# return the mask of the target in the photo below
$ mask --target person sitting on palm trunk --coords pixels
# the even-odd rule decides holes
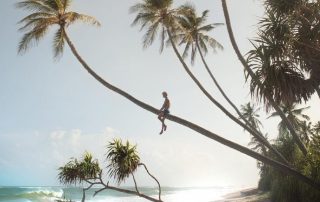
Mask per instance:
[[[165,99],[165,100],[160,110],[160,112],[158,116],[158,118],[161,122],[162,123],[162,127],[160,133],[161,134],[162,134],[164,130],[165,132],[167,127],[164,122],[166,117],[170,112],[169,111],[170,105],[170,101],[169,101],[167,92],[163,91],[165,92],[162,92],[163,99],[164,97]]]

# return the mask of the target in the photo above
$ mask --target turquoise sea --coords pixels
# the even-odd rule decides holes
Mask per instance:
[[[82,189],[74,187],[0,187],[0,202],[54,202],[60,199],[70,199],[73,201],[80,202],[82,195]],[[166,202],[210,202],[223,199],[223,196],[230,193],[240,190],[235,188],[229,187],[216,187],[194,188],[178,188],[162,187],[162,200]],[[99,188],[95,188],[87,192],[87,196],[86,201],[91,202],[100,202],[104,201],[113,202],[142,202],[147,200],[135,196],[124,194],[118,192],[112,191],[105,191],[100,193],[92,199],[93,192]],[[147,195],[156,197],[158,192],[156,188],[151,188],[146,187],[140,188],[140,192],[142,192]]]

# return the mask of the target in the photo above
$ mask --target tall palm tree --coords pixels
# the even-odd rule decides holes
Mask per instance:
[[[168,115],[167,118],[168,119],[193,130],[205,136],[222,144],[240,152],[265,163],[277,169],[292,175],[315,188],[320,190],[320,185],[316,182],[308,177],[303,175],[297,171],[288,166],[284,165],[279,162],[264,156],[238,144],[223,138],[220,136],[200,126],[179,117],[171,115]],[[64,32],[64,38],[69,46],[72,52],[81,64],[83,68],[87,70],[89,74],[105,87],[119,94],[132,102],[142,108],[152,113],[157,114],[159,113],[159,110],[137,99],[131,95],[124,91],[111,84],[98,75],[83,59],[77,51],[75,47],[68,36],[65,27],[66,23],[62,23],[66,20],[58,16],[60,20],[55,23],[52,23],[52,25],[58,25],[59,28],[63,28]],[[49,11],[54,11],[53,13],[58,12],[57,7],[57,2],[65,2],[63,5],[68,5],[64,4],[71,1],[53,0],[30,0],[28,1],[23,1],[17,4],[18,8],[23,8],[35,13],[29,15],[29,19],[32,19],[32,15],[41,15],[39,12],[45,13]],[[41,21],[45,24],[41,26],[39,20],[39,27],[48,26],[48,22],[47,24],[45,16]],[[36,37],[35,40],[38,41],[41,37]],[[34,30],[36,34],[37,32],[36,26]],[[34,26],[30,26],[31,31]],[[27,46],[28,49],[31,46]]]
[[[192,13],[194,13],[194,8],[188,4],[183,5],[176,9],[172,8],[173,1],[143,0],[143,3],[138,3],[131,7],[130,10],[131,13],[138,13],[132,24],[133,25],[141,24],[141,29],[147,29],[147,30],[144,36],[143,45],[145,48],[151,45],[157,36],[158,30],[161,30],[160,35],[160,39],[161,43],[160,50],[161,52],[163,49],[163,45],[166,37],[168,37],[170,43],[173,48],[175,53],[178,58],[184,69],[191,78],[210,101],[214,104],[226,115],[232,120],[242,127],[258,139],[275,153],[278,157],[283,163],[288,164],[285,158],[274,148],[271,145],[259,132],[240,121],[238,118],[233,115],[221,104],[216,100],[213,97],[202,85],[199,80],[195,77],[186,63],[185,63],[176,46],[175,41],[180,38],[176,33],[184,27],[179,22],[183,20],[183,16],[192,16]],[[211,41],[211,45],[217,46],[218,43],[213,42],[213,39],[207,39],[208,36],[202,35],[201,40],[197,42],[200,49],[204,49],[203,48],[202,42],[205,43],[204,41]],[[192,46],[197,48],[197,45]]]
[[[230,40],[234,50],[238,58],[242,64],[244,68],[248,73],[251,78],[257,85],[261,89],[268,89],[264,91],[265,93],[265,97],[273,108],[279,115],[288,128],[288,129],[293,137],[295,142],[303,153],[305,155],[307,154],[307,150],[305,146],[301,140],[300,139],[291,122],[287,119],[285,115],[281,110],[277,103],[275,102],[269,89],[264,85],[263,85],[257,76],[252,70],[242,55],[235,40],[235,39],[232,28],[230,19],[227,5],[226,0],[221,0],[224,14],[227,28]]]
[[[264,151],[266,151],[266,147],[270,148],[283,162],[288,163],[281,153],[279,152],[272,146],[261,132],[256,124],[252,122],[245,117],[243,115],[232,101],[228,97],[221,87],[211,71],[204,57],[208,51],[208,47],[214,50],[218,48],[219,49],[223,49],[222,45],[213,38],[208,35],[207,33],[214,29],[216,26],[221,25],[221,23],[209,24],[205,24],[208,14],[208,10],[203,11],[201,16],[197,16],[195,8],[191,5],[187,4],[183,6],[186,8],[187,12],[183,12],[181,16],[178,17],[179,28],[177,32],[173,37],[180,41],[180,45],[185,44],[185,48],[182,56],[185,58],[190,50],[191,46],[191,63],[193,64],[195,59],[196,53],[199,52],[202,61],[208,73],[220,92],[227,101],[234,109],[239,116],[244,122],[247,127],[251,129],[250,133],[253,135],[251,145],[260,145],[257,147],[262,147]],[[262,153],[266,155],[266,152]]]
[[[213,49],[214,52],[217,49],[223,49],[223,47],[220,43],[210,36],[207,33],[213,30],[217,26],[222,25],[221,23],[205,24],[208,16],[209,10],[203,11],[201,16],[197,16],[196,11],[194,7],[188,4],[189,7],[188,12],[183,13],[183,15],[179,17],[179,30],[173,37],[178,39],[180,45],[185,45],[184,51],[182,56],[183,58],[187,57],[189,51],[191,54],[191,62],[193,65],[197,52],[199,52],[202,61],[204,65],[206,70],[217,87],[220,92],[227,101],[235,110],[240,117],[246,122],[243,118],[240,112],[236,106],[229,98],[224,91],[213,74],[208,65],[204,57],[208,53],[208,48]],[[247,122],[246,124],[250,126]]]

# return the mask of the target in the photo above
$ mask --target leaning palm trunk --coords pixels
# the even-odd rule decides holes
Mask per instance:
[[[290,164],[282,154],[270,144],[268,140],[254,127],[252,125],[241,113],[235,105],[228,97],[223,90],[215,78],[207,64],[204,58],[203,54],[199,45],[198,41],[196,41],[196,45],[199,51],[200,56],[203,63],[206,69],[213,81],[216,86],[225,99],[234,109],[239,116],[245,123],[246,125],[252,129],[254,133],[252,134],[256,139],[257,137],[258,141],[264,145],[276,154],[279,158],[282,161],[288,165],[290,165]]]
[[[286,164],[289,165],[288,161],[273,147],[271,145],[265,138],[253,129],[247,125],[245,124],[235,117],[217,101],[210,95],[193,74],[188,67],[179,53],[177,48],[174,42],[171,34],[168,27],[167,27],[167,31],[169,38],[170,41],[175,53],[179,60],[182,64],[186,72],[197,85],[200,89],[212,103],[213,103],[225,114],[231,119],[246,130],[255,137],[263,144],[269,148],[280,160],[281,161]]]
[[[273,167],[278,170],[291,175],[311,186],[320,191],[320,184],[308,177],[303,175],[297,171],[290,167],[260,154],[245,147],[224,138],[197,125],[179,117],[171,115],[167,115],[167,119],[189,128],[201,134],[222,144],[249,156],[255,159]],[[135,98],[129,94],[122,90],[114,86],[106,81],[93,71],[85,61],[81,57],[78,53],[76,49],[65,31],[65,38],[72,52],[81,64],[88,72],[92,76],[100,83],[107,88],[121,95],[140,107],[155,114],[159,114],[159,110]],[[117,188],[112,188],[115,190]]]
[[[226,0],[221,0],[222,2],[223,9],[227,28],[229,35],[230,40],[235,51],[238,57],[245,69],[249,74],[252,79],[256,82],[259,87],[259,88],[264,89],[266,88],[260,81],[255,74],[251,69],[243,57],[238,47],[234,37],[231,25],[230,19],[226,2]],[[263,91],[266,93],[264,94],[272,106],[279,114],[279,115],[289,130],[295,141],[298,146],[305,156],[307,154],[307,150],[305,146],[300,139],[293,126],[291,122],[287,119],[285,115],[279,107],[278,105],[273,99],[271,95],[268,91]]]
[[[199,51],[200,56],[203,63],[209,75],[220,92],[225,99],[236,112],[239,116],[251,129],[255,130],[255,129],[249,121],[244,117],[243,116],[239,110],[236,106],[229,98],[225,93],[224,91],[214,76],[209,67],[207,63],[204,58],[203,54],[199,45],[198,41],[196,41],[196,45]]]

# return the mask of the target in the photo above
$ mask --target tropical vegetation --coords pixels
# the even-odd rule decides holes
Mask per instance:
[[[59,168],[58,178],[61,183],[67,185],[87,184],[88,186],[83,189],[82,202],[86,201],[86,191],[95,186],[99,188],[96,192],[95,190],[93,197],[102,191],[107,190],[113,190],[124,193],[138,196],[154,202],[161,202],[161,189],[159,181],[151,174],[144,163],[142,163],[136,149],[136,145],[131,145],[127,140],[124,144],[121,139],[115,139],[108,143],[106,157],[108,164],[106,168],[109,179],[107,183],[104,182],[103,169],[101,169],[98,160],[93,158],[92,154],[85,152],[81,160],[73,158],[63,166]],[[140,192],[134,174],[141,165],[147,171],[148,175],[154,179],[158,185],[159,191],[158,199],[146,195]],[[135,186],[135,190],[121,188],[109,185],[110,180],[114,179],[117,183],[119,185],[131,176],[133,178]]]
[[[305,156],[302,153],[293,142],[293,138],[289,135],[290,131],[282,125],[281,120],[278,129],[279,133],[274,141],[274,145],[288,160],[292,166],[296,167],[300,172],[317,180],[319,180],[320,174],[320,158],[319,143],[320,133],[315,132],[311,122],[301,121],[307,117],[303,112],[306,107],[298,108],[298,106],[294,105],[287,106],[283,105],[282,108],[290,118],[294,120],[295,126],[300,132],[304,131],[304,136],[302,139],[307,146],[309,155]],[[310,187],[302,183],[298,180],[284,173],[279,172],[273,168],[258,161],[258,167],[260,171],[260,179],[258,185],[260,190],[266,191],[270,191],[270,196],[272,201],[296,202],[309,201],[320,201],[320,192],[310,189]],[[259,152],[269,156],[274,156],[270,152],[260,149]],[[260,145],[256,142],[251,142],[255,147],[260,148]],[[276,116],[276,112],[270,116],[272,117]]]
[[[202,127],[182,118],[170,114],[165,118],[189,128],[198,133],[260,161],[261,179],[261,188],[273,190],[273,198],[280,201],[301,200],[306,196],[302,193],[308,193],[311,200],[318,198],[320,188],[319,153],[319,140],[320,122],[312,124],[309,118],[301,113],[307,108],[296,109],[297,103],[309,100],[311,95],[316,92],[319,94],[319,43],[319,16],[320,4],[314,1],[302,0],[264,0],[266,14],[260,23],[257,39],[252,42],[253,46],[246,59],[241,53],[236,43],[232,28],[226,0],[221,0],[227,29],[231,43],[238,58],[246,71],[246,77],[250,84],[250,89],[252,96],[263,103],[267,112],[271,112],[270,117],[279,116],[281,120],[279,127],[279,134],[274,143],[270,143],[266,135],[262,133],[254,105],[246,104],[239,110],[226,94],[215,78],[206,61],[205,56],[209,49],[221,49],[222,45],[207,33],[220,24],[206,24],[207,9],[198,17],[195,9],[190,3],[174,8],[173,0],[141,0],[130,8],[130,12],[136,15],[133,21],[132,25],[140,25],[141,30],[146,30],[143,39],[143,48],[149,47],[159,35],[161,52],[166,43],[170,45],[184,70],[205,96],[228,117],[252,135],[250,144],[251,149],[226,139]],[[101,24],[93,17],[69,11],[71,0],[22,0],[15,5],[19,8],[32,12],[20,21],[21,26],[19,30],[24,33],[18,48],[18,53],[24,53],[33,45],[37,44],[48,32],[50,27],[57,27],[53,42],[54,58],[60,58],[66,43],[82,66],[90,75],[106,88],[124,97],[138,106],[154,114],[158,114],[159,110],[139,100],[130,94],[106,81],[92,69],[80,55],[70,38],[67,32],[68,27],[78,21],[98,26]],[[139,195],[149,200],[161,201],[161,193],[160,184],[149,172],[136,153],[136,147],[130,145],[127,141],[124,145],[120,139],[109,144],[107,159],[110,163],[107,168],[109,177],[115,179],[119,185],[131,175],[135,183],[136,191],[124,190],[110,186],[102,181],[102,170],[89,153],[85,154],[82,160],[73,159],[60,169],[59,178],[61,182],[65,184],[87,183],[91,185],[83,190],[85,200],[85,190],[97,183],[105,187],[101,190],[111,189]],[[222,95],[233,108],[240,118],[237,117],[213,97],[192,72],[185,59],[191,50],[191,64],[198,53],[205,68]],[[134,175],[139,166],[143,166],[151,177],[159,184],[159,199],[154,199],[139,192]],[[285,195],[278,196],[276,192],[282,185],[290,184],[282,194],[289,194],[292,190],[299,194],[292,197]],[[179,50],[179,45],[185,45],[182,55]],[[100,180],[99,182],[93,182],[89,179]]]

